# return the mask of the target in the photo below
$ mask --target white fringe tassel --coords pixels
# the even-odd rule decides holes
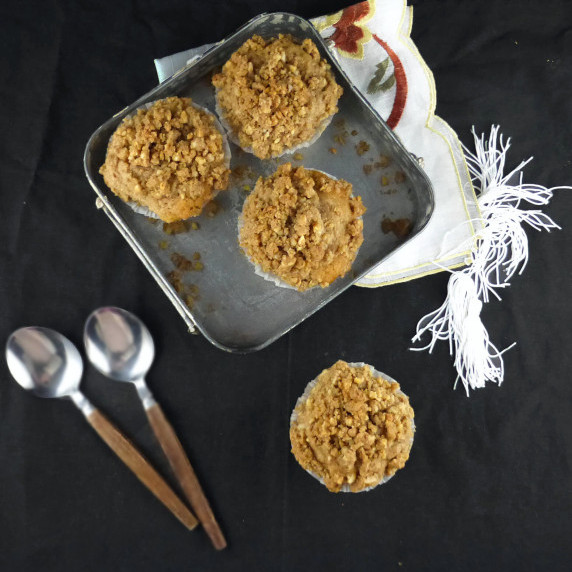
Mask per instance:
[[[487,142],[484,135],[478,137],[473,127],[476,153],[464,148],[467,163],[476,190],[484,226],[477,234],[476,239],[466,245],[471,248],[472,265],[452,273],[448,285],[447,297],[441,307],[422,318],[418,323],[413,342],[418,342],[427,331],[431,334],[431,341],[422,348],[411,348],[417,351],[428,350],[430,354],[438,340],[448,340],[450,353],[454,358],[454,364],[458,374],[455,385],[460,379],[468,396],[470,389],[483,388],[487,381],[500,385],[504,378],[503,353],[513,347],[514,343],[500,352],[490,340],[488,333],[480,318],[482,304],[488,302],[491,294],[500,300],[497,290],[509,286],[509,281],[515,273],[522,273],[528,261],[528,240],[522,222],[537,230],[550,230],[560,228],[551,218],[540,210],[522,210],[520,206],[522,201],[535,205],[547,205],[556,189],[572,189],[572,187],[556,187],[551,189],[522,182],[522,171],[532,158],[522,162],[508,174],[504,175],[506,154],[510,146],[510,138],[504,142],[498,126],[493,126]]]

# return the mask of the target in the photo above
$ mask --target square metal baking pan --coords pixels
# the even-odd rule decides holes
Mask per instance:
[[[424,228],[433,212],[434,200],[431,183],[418,164],[361,94],[355,89],[314,27],[307,21],[295,15],[284,13],[269,13],[254,18],[229,37],[104,123],[90,138],[85,151],[84,164],[87,177],[98,196],[96,201],[137,254],[184,319],[191,331],[199,330],[206,338],[221,349],[234,352],[247,352],[261,349],[310,316],[366,274]],[[298,39],[312,38],[323,57],[329,61],[338,82],[345,90],[338,104],[339,111],[317,142],[295,154],[272,160],[260,160],[231,144],[233,174],[229,189],[217,195],[218,212],[203,213],[185,233],[165,235],[163,225],[135,212],[108,189],[99,173],[110,137],[121,121],[143,104],[170,96],[185,96],[214,112],[215,104],[211,77],[244,42],[256,33],[265,38],[275,37],[281,33],[288,33]],[[360,195],[367,210],[364,216],[364,241],[349,273],[324,289],[319,287],[303,292],[279,287],[257,275],[238,245],[237,220],[245,198],[259,176],[271,174],[278,165],[287,161],[323,171],[353,183],[354,195]],[[191,298],[179,295],[167,277],[173,270],[173,252],[190,259],[199,252],[202,268],[183,274]],[[383,218],[410,220],[412,226],[407,238],[400,238],[391,232],[383,232],[381,224]],[[389,158],[389,166],[380,168],[387,161],[379,157]]]

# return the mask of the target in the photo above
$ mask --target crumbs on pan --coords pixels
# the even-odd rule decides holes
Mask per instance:
[[[204,212],[208,218],[214,218],[222,209],[222,208],[219,202],[215,200],[211,200],[210,202],[206,204],[204,208]]]
[[[391,158],[382,154],[383,155],[380,155],[379,161],[375,163],[376,167],[381,168],[387,168],[391,163]]]
[[[172,223],[163,223],[162,229],[164,233],[168,235],[172,235],[181,234],[190,230],[190,225],[189,221],[179,221]]]
[[[333,136],[334,142],[340,145],[345,145],[347,139],[349,135],[344,118],[339,118],[334,120],[333,124],[336,131]]]
[[[370,159],[371,164],[365,164],[363,167],[364,173],[367,175],[371,174],[375,170],[384,169],[388,167],[391,163],[391,158],[382,154],[381,153],[378,160]],[[386,177],[382,177],[382,185],[386,186],[389,182],[389,179]],[[360,153],[356,145],[356,149],[359,155]],[[383,183],[384,180],[388,182]]]
[[[361,156],[368,152],[370,148],[370,146],[366,141],[362,140],[355,146],[357,154]]]
[[[170,283],[189,309],[193,309],[196,301],[200,299],[198,286],[194,284],[185,284],[183,280],[183,272],[175,268],[165,276]]]
[[[163,232],[168,235],[176,235],[184,233],[190,230],[199,230],[200,226],[198,222],[194,221],[185,220],[171,223],[163,223],[162,228]]]
[[[383,218],[381,224],[382,232],[385,234],[392,232],[399,238],[403,238],[409,235],[411,231],[412,227],[412,221],[407,218],[392,219],[388,218]]]

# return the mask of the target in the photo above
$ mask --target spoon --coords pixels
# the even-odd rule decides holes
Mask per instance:
[[[139,318],[127,311],[116,307],[103,307],[94,311],[87,319],[84,331],[84,340],[87,356],[96,369],[106,376],[117,381],[133,383],[145,409],[151,427],[166,456],[181,487],[214,546],[218,550],[225,548],[227,543],[186,454],[174,430],[166,418],[161,408],[152,395],[145,382],[145,377],[154,359],[154,343],[149,331]]]
[[[66,337],[51,329],[39,327],[26,327],[16,331],[9,337],[6,347],[6,358],[9,370],[19,385],[39,397],[46,398],[70,397],[90,424],[106,443],[140,480],[190,531],[199,523],[163,479],[138,451],[101,412],[97,410],[79,390],[83,369],[82,359],[77,349]]]

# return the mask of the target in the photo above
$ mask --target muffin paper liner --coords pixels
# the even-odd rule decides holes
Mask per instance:
[[[214,118],[214,124],[221,134],[223,142],[223,147],[225,158],[225,165],[229,170],[231,159],[231,153],[226,132],[217,117],[217,115],[208,109],[193,102],[191,102],[191,106],[208,114]],[[161,220],[159,216],[148,208],[133,201],[127,201],[126,204],[130,206],[137,213],[154,219]],[[132,113],[125,118],[135,116],[138,110],[143,109],[149,110],[160,99],[152,102],[149,102],[139,107]],[[212,201],[217,196],[220,190],[213,191]]]
[[[265,160],[280,158],[285,155],[294,153],[315,143],[327,128],[331,122],[335,114],[333,114],[322,121],[319,125],[314,136],[310,139],[284,151],[280,154],[272,155],[264,159]],[[218,102],[218,88],[215,92],[215,110],[218,116],[220,122],[224,128],[230,141],[231,141],[241,149],[247,153],[254,154],[252,147],[243,147],[234,131],[225,118],[224,113]]]
[[[242,249],[245,255],[254,268],[255,274],[273,283],[278,287],[296,290],[296,287],[289,284],[275,275],[264,271],[259,264],[253,261],[248,255],[244,249]],[[331,175],[330,174],[318,169],[304,167],[306,170],[318,172],[334,180],[338,180],[338,178]],[[243,224],[242,212],[238,217],[237,226],[238,235],[240,243],[240,234]],[[306,290],[307,291],[320,287],[319,284]],[[359,251],[359,247],[356,253],[356,258]],[[349,196],[352,198],[354,197],[353,193]],[[359,217],[360,221],[363,217]]]
[[[303,393],[298,399],[292,412],[290,419],[290,428],[297,418],[296,408],[301,404],[308,399],[311,391],[317,383],[317,377],[308,383]],[[363,367],[368,367],[372,370],[374,377],[383,379],[393,383],[398,383],[395,379],[377,370],[370,365],[363,362],[352,362],[347,364],[354,368]],[[392,475],[386,476],[378,483],[355,492],[358,493],[370,491],[380,485],[385,483],[395,476],[396,472]],[[314,472],[304,469],[309,474],[325,486],[324,480]],[[341,488],[339,492],[352,493],[349,484],[345,483]],[[414,418],[411,418],[413,433],[415,435],[415,425]],[[400,388],[396,393],[407,396]],[[413,443],[414,435],[411,439],[411,447]]]

